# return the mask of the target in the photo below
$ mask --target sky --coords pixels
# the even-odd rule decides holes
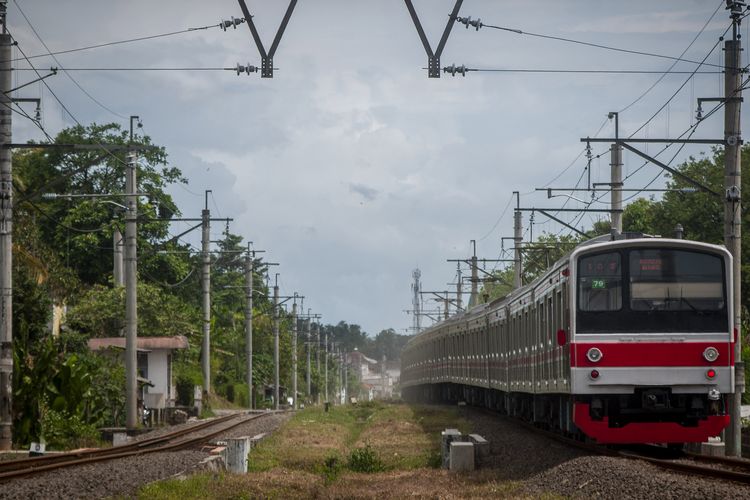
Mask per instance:
[[[607,50],[485,27],[478,31],[455,24],[440,62],[484,69],[639,70],[649,74],[477,72],[455,77],[427,78],[425,53],[403,0],[299,0],[276,54],[274,79],[225,71],[80,71],[75,68],[122,68],[231,67],[261,63],[246,23],[225,32],[215,27],[171,36],[59,55],[59,64],[44,56],[31,60],[39,70],[58,65],[72,70],[45,81],[81,124],[116,122],[127,128],[129,114],[141,117],[144,133],[167,150],[171,164],[182,169],[190,184],[169,188],[184,216],[199,217],[206,189],[212,190],[209,206],[213,215],[235,218],[230,230],[254,243],[268,261],[277,262],[282,295],[304,294],[304,305],[330,323],[359,323],[371,336],[388,327],[404,333],[410,324],[412,270],[420,268],[423,290],[445,290],[455,279],[456,265],[445,260],[469,257],[473,238],[479,258],[505,258],[501,238],[512,236],[511,192],[519,190],[523,207],[582,207],[581,202],[534,191],[545,186],[568,188],[585,181],[582,136],[613,137],[614,128],[606,113],[619,110],[621,135],[630,135],[662,108],[636,136],[674,138],[695,123],[696,98],[723,96],[722,75],[714,73],[724,60],[719,38],[730,24],[721,0],[683,0],[611,2],[596,0],[465,0],[459,14],[496,26],[676,57],[709,63],[700,69],[711,74],[666,74],[673,60]],[[213,25],[243,13],[235,0],[131,0],[124,2],[93,0],[10,0],[8,28],[27,56],[47,53],[39,38],[53,51]],[[42,97],[42,125],[52,135],[75,123],[45,87],[35,83],[18,92],[17,97]],[[437,45],[454,0],[413,0],[432,47]],[[247,0],[267,49],[289,3],[281,0]],[[625,189],[665,186],[658,168],[624,152]],[[533,226],[524,214],[525,238],[571,231],[537,213]],[[608,144],[593,144],[592,183],[609,180]],[[13,142],[44,138],[34,124],[14,114]],[[700,124],[694,138],[722,138],[722,112]],[[590,227],[600,214],[564,215],[578,227]],[[672,165],[708,150],[706,145],[684,147]],[[679,61],[671,71],[692,72],[697,64]],[[14,84],[32,80],[31,71],[15,71]],[[668,162],[677,150],[673,146],[658,158]],[[212,236],[218,240],[224,225],[213,225]],[[590,206],[607,208],[607,195]],[[590,193],[575,192],[574,197],[590,201]],[[185,239],[197,246],[199,233]],[[661,147],[643,147],[654,155]],[[175,224],[175,235],[186,228]],[[14,67],[29,68],[24,60]]]

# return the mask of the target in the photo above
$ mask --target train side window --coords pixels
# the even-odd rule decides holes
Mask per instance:
[[[578,272],[578,302],[580,311],[616,311],[622,309],[622,272],[621,257],[619,253],[613,252],[583,257],[579,259]]]

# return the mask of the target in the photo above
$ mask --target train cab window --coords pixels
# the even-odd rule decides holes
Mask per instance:
[[[717,256],[698,252],[669,249],[650,248],[631,251],[629,260],[630,274],[630,308],[635,311],[721,311],[725,306],[722,260]]]
[[[589,312],[608,311],[619,311],[622,307],[622,272],[621,257],[619,253],[614,252],[583,257],[578,262],[578,302],[580,310]]]

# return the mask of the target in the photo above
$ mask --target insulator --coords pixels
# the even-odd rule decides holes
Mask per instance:
[[[231,27],[235,29],[238,25],[243,23],[246,20],[243,18],[235,18],[232,16],[230,20],[222,20],[220,24],[218,25],[224,30],[222,31],[227,31],[227,28]]]
[[[451,74],[453,76],[454,76],[458,73],[465,77],[467,70],[467,68],[463,65],[459,66],[455,66],[455,64],[451,64],[451,65],[443,68],[443,72]]]
[[[481,23],[481,19],[472,20],[470,15],[467,17],[457,17],[456,22],[466,25],[465,26],[467,30],[470,26],[474,27],[477,31],[484,25]]]
[[[238,63],[236,69],[237,75],[240,75],[241,73],[245,73],[249,75],[251,73],[255,73],[259,71],[259,68],[248,63],[247,65],[243,66]]]

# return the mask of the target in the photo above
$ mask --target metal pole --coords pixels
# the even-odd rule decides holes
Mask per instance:
[[[137,405],[137,285],[137,202],[136,153],[131,153],[127,167],[126,176],[126,204],[125,267],[126,304],[125,309],[126,353],[125,357],[126,371],[126,428],[130,431],[135,430],[138,424]]]
[[[248,250],[245,262],[245,286],[246,296],[245,319],[246,347],[246,372],[248,391],[248,408],[254,409],[253,370],[253,327],[252,323],[253,307],[253,257]]]
[[[7,149],[0,149],[0,286],[1,290],[0,325],[0,450],[10,450],[12,445],[12,388],[13,358],[12,345],[13,341],[12,322],[12,229],[13,215],[11,150]],[[0,13],[2,24],[2,34],[0,34],[0,70],[3,90],[0,95],[0,144],[8,144],[12,142],[11,129],[11,95],[4,93],[12,89],[11,53],[12,43],[11,35],[6,32],[6,1],[1,1],[0,6]]]
[[[123,237],[119,229],[115,227],[113,234],[114,262],[113,260],[113,282],[116,287],[124,286],[124,270],[123,272],[124,265],[123,258],[124,242]]]
[[[274,346],[274,409],[279,410],[279,311],[278,305],[279,299],[278,274],[276,274],[276,283],[273,290],[273,324]]]
[[[739,15],[734,16],[736,10],[732,8],[733,18],[733,39],[725,41],[725,97],[726,101],[725,112],[725,185],[726,193],[724,233],[725,237],[725,245],[733,257],[733,312],[734,316],[733,329],[735,337],[734,351],[735,363],[735,391],[729,402],[731,421],[726,433],[726,455],[741,457],[741,401],[744,390],[744,365],[741,361],[741,327],[742,323],[741,312],[741,190],[741,133],[740,122],[741,98],[741,43],[738,36],[739,24]],[[729,7],[734,7],[733,2],[727,2]]]
[[[295,411],[297,409],[298,369],[297,334],[298,334],[296,294],[295,292],[295,300],[292,306],[292,380],[293,402],[292,407]]]
[[[202,291],[203,325],[202,364],[204,403],[211,388],[210,359],[210,331],[211,313],[210,276],[211,259],[210,252],[210,211],[208,208],[208,195],[211,191],[207,190],[205,193],[205,207],[202,211]]]
[[[622,188],[623,184],[622,179],[622,146],[616,143],[611,146],[611,160],[610,164],[611,168],[611,177],[610,181],[611,193],[611,228],[616,231],[618,235],[622,233]],[[610,112],[609,117],[615,119],[615,139],[619,139],[619,116],[617,112]]]
[[[522,265],[521,244],[523,240],[522,212],[519,210],[520,206],[520,196],[518,191],[514,192],[517,198],[517,207],[514,216],[514,289],[519,289],[522,285]]]
[[[444,299],[444,320],[448,321],[449,315],[449,306],[450,302],[448,297],[448,293],[449,292],[445,291]]]

